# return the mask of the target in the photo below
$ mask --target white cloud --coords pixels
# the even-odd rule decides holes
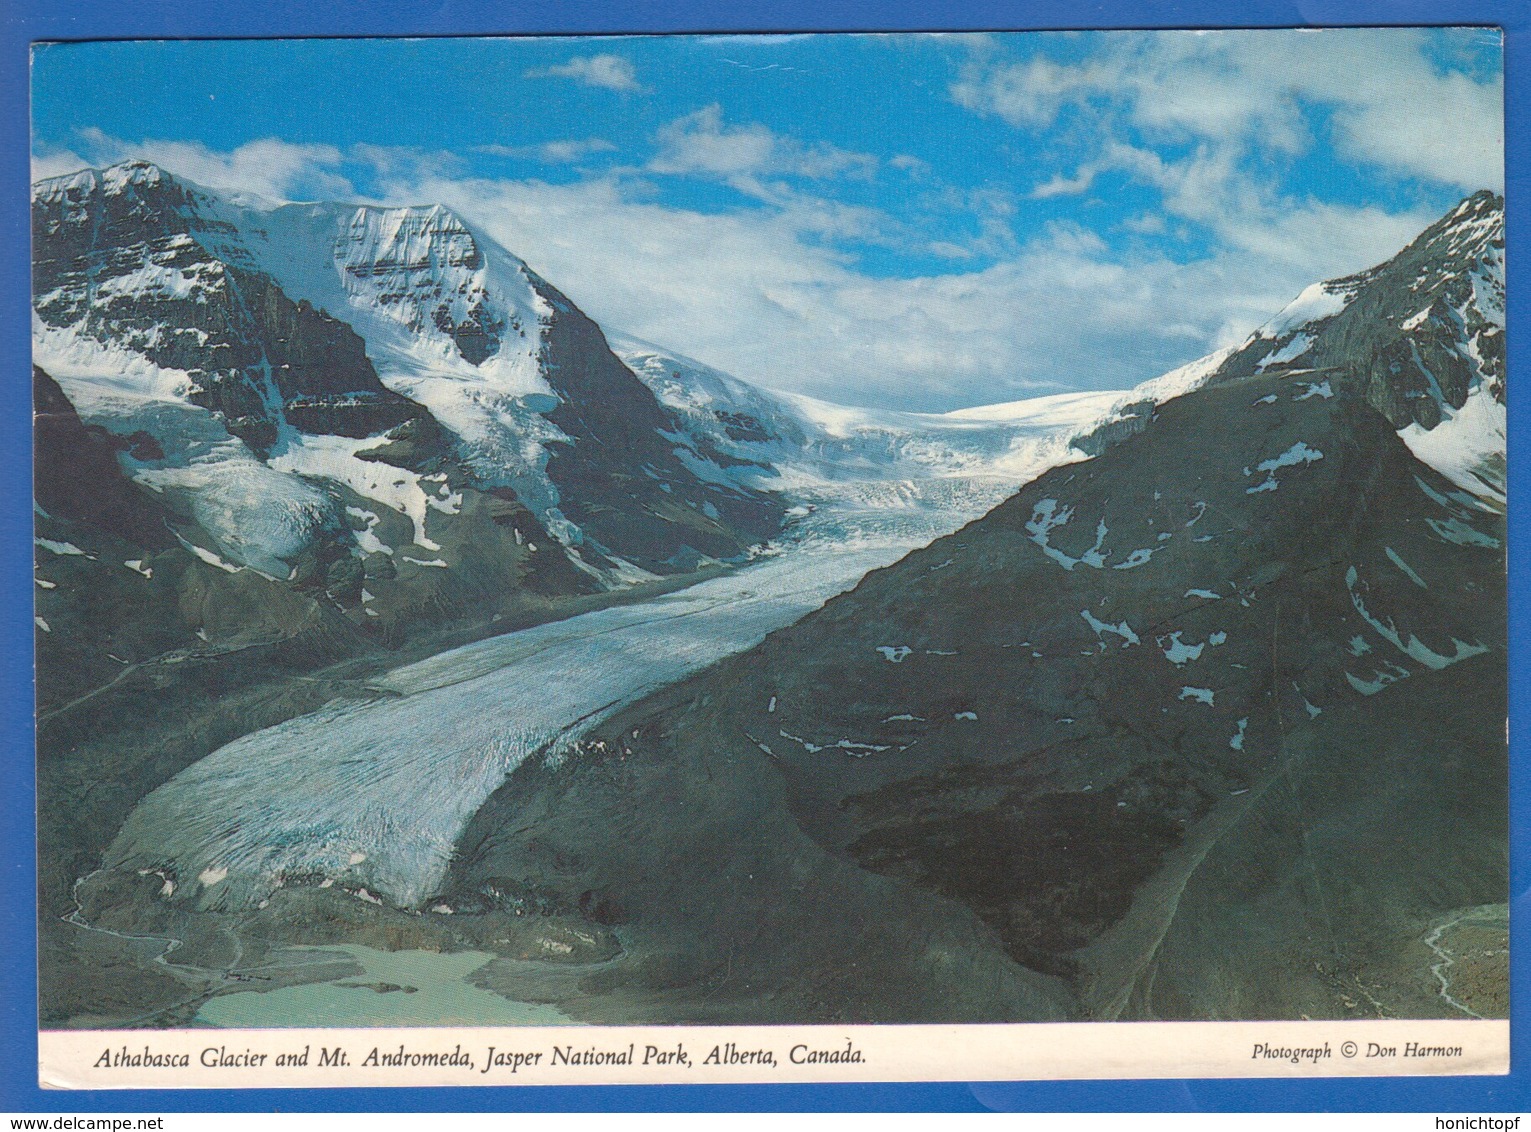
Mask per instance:
[[[945,259],[956,260],[972,259],[975,254],[971,249],[949,241],[935,241],[925,245],[925,251]]]
[[[400,181],[429,177],[466,175],[467,163],[457,153],[444,150],[427,150],[404,146],[391,146],[363,143],[356,143],[347,148],[340,157],[342,162],[369,167],[374,175]],[[356,195],[353,189],[350,194],[339,195]]]
[[[1500,75],[1479,81],[1464,73],[1440,68],[1426,55],[1427,33],[1417,29],[1330,29],[1319,32],[1269,31],[1101,33],[1098,52],[1079,63],[1058,63],[1043,57],[1004,62],[990,47],[975,52],[949,90],[958,104],[1032,130],[1052,125],[1066,105],[1090,105],[1103,114],[1119,107],[1138,130],[1163,139],[1259,147],[1265,153],[1293,154],[1307,151],[1313,142],[1303,108],[1317,103],[1329,113],[1334,143],[1345,158],[1468,191],[1503,186],[1503,81]]]
[[[1094,63],[1079,65],[1058,64],[1041,56],[1026,61],[995,65],[988,62],[993,41],[985,40],[979,48],[980,56],[965,67],[961,77],[950,86],[950,94],[957,103],[969,109],[998,115],[1016,126],[1048,126],[1066,102],[1096,93],[1113,85],[1116,80],[1113,67]]]
[[[1183,159],[1168,161],[1152,151],[1115,141],[1105,143],[1098,158],[1081,166],[1073,178],[1058,177],[1034,189],[1031,195],[1040,198],[1087,190],[1101,172],[1119,170],[1161,191],[1163,216],[1195,222],[1209,231],[1226,251],[1252,253],[1261,262],[1298,270],[1334,274],[1338,264],[1353,263],[1358,268],[1387,257],[1402,246],[1435,217],[1419,209],[1394,214],[1377,207],[1347,207],[1284,195],[1242,167],[1240,147],[1231,143],[1203,143]],[[1141,216],[1128,224],[1129,230],[1144,232],[1152,230]],[[1161,216],[1158,231],[1168,227]]]
[[[572,79],[586,85],[628,93],[639,93],[645,89],[638,80],[632,62],[621,55],[605,53],[591,56],[575,56],[566,63],[525,71],[525,78],[562,77]]]
[[[563,139],[521,146],[483,145],[474,147],[475,152],[504,157],[536,160],[551,164],[573,164],[596,154],[616,151],[617,147],[611,142],[603,138],[593,137],[585,139]]]
[[[960,245],[966,256],[1003,257],[1013,255],[1019,246],[1012,226],[1017,210],[1012,194],[1006,189],[990,185],[966,190],[948,185],[922,196],[918,202],[921,213],[938,223],[957,217],[964,218],[975,231]],[[918,220],[911,226],[918,235]]]
[[[1146,213],[1131,217],[1122,222],[1122,227],[1129,232],[1147,235],[1156,235],[1163,234],[1167,229],[1167,224],[1163,216],[1158,213]]]
[[[31,153],[30,174],[32,181],[70,174],[90,166],[91,162],[69,150],[57,149],[46,149]]]
[[[320,199],[354,196],[354,186],[339,170],[346,156],[334,146],[290,143],[274,138],[256,140],[226,152],[213,150],[199,143],[151,139],[129,142],[114,138],[95,128],[85,128],[79,135],[89,164],[104,165],[135,158],[151,161],[186,179],[213,188],[253,193],[270,199]]]
[[[732,125],[724,123],[721,107],[715,103],[664,125],[658,132],[659,151],[647,167],[656,173],[709,176],[727,180],[744,176],[787,175],[809,178],[871,175],[879,164],[874,156],[845,150],[825,143],[807,144],[758,124]]]
[[[1059,196],[1076,195],[1086,191],[1092,186],[1100,166],[1093,164],[1081,165],[1074,177],[1058,174],[1048,181],[1035,187],[1030,194],[1033,199],[1045,199]]]
[[[1503,84],[1476,83],[1462,75],[1449,75],[1420,90],[1394,89],[1395,97],[1375,99],[1338,120],[1341,149],[1359,158],[1404,174],[1423,176],[1465,189],[1487,187],[1501,192],[1504,182]]]

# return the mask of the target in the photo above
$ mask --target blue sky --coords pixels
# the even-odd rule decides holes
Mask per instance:
[[[938,410],[1072,389],[1126,387],[1243,336],[1309,282],[1384,260],[1468,191],[1502,187],[1503,94],[1499,35],[1479,28],[1304,32],[561,38],[131,42],[41,47],[33,58],[34,173],[40,176],[142,156],[203,184],[279,198],[446,203],[528,261],[600,321],[765,384],[852,403]]]

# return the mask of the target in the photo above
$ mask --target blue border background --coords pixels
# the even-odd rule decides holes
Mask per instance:
[[[375,0],[367,6],[339,0],[0,0],[0,108],[0,209],[0,465],[11,488],[0,496],[0,743],[0,907],[10,910],[0,929],[0,1111],[27,1112],[678,1110],[1362,1111],[1511,1112],[1531,1109],[1531,1056],[1524,1041],[1512,1042],[1513,1073],[1503,1078],[1087,1082],[806,1086],[465,1087],[452,1089],[43,1092],[36,1086],[35,877],[31,594],[30,403],[28,45],[46,39],[848,30],[995,30],[1041,28],[1465,24],[1501,26],[1506,33],[1509,364],[1516,380],[1531,357],[1531,319],[1520,318],[1531,279],[1521,268],[1531,214],[1531,163],[1525,117],[1531,58],[1531,5],[1522,0],[997,0],[556,0],[530,4],[524,0]],[[1520,504],[1528,450],[1524,401],[1512,394],[1509,465],[1516,504],[1510,524],[1512,931],[1512,1031],[1522,1037],[1531,1025],[1531,963],[1526,962],[1531,858],[1523,831],[1531,801],[1525,710],[1531,679],[1516,641],[1527,624],[1526,522]]]

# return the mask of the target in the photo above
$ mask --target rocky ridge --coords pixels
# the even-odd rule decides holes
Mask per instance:
[[[625,712],[558,765],[523,766],[479,814],[462,843],[452,898],[466,899],[486,883],[538,884],[622,930],[631,959],[602,973],[597,1006],[569,992],[564,1007],[638,1018],[899,1021],[1084,1018],[1456,1017],[1492,1009],[1493,994],[1463,1005],[1439,994],[1427,940],[1462,910],[1504,904],[1507,883],[1505,526],[1492,446],[1450,430],[1473,399],[1504,404],[1495,202],[1473,196],[1395,260],[1338,287],[1320,285],[1231,356],[1214,360],[1091,460],[1049,471],[982,519],[887,568],[764,643]],[[978,1004],[963,996],[976,984],[996,988]]]

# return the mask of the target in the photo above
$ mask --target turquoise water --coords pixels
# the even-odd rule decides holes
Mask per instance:
[[[382,1027],[394,1026],[561,1025],[573,1021],[553,1006],[515,1002],[470,984],[467,977],[497,956],[484,952],[441,953],[415,950],[389,952],[353,945],[337,945],[311,950],[346,953],[365,968],[365,973],[323,982],[259,992],[239,992],[213,998],[203,1005],[193,1023],[223,1028]],[[387,983],[416,988],[414,993],[375,990],[361,983]]]

